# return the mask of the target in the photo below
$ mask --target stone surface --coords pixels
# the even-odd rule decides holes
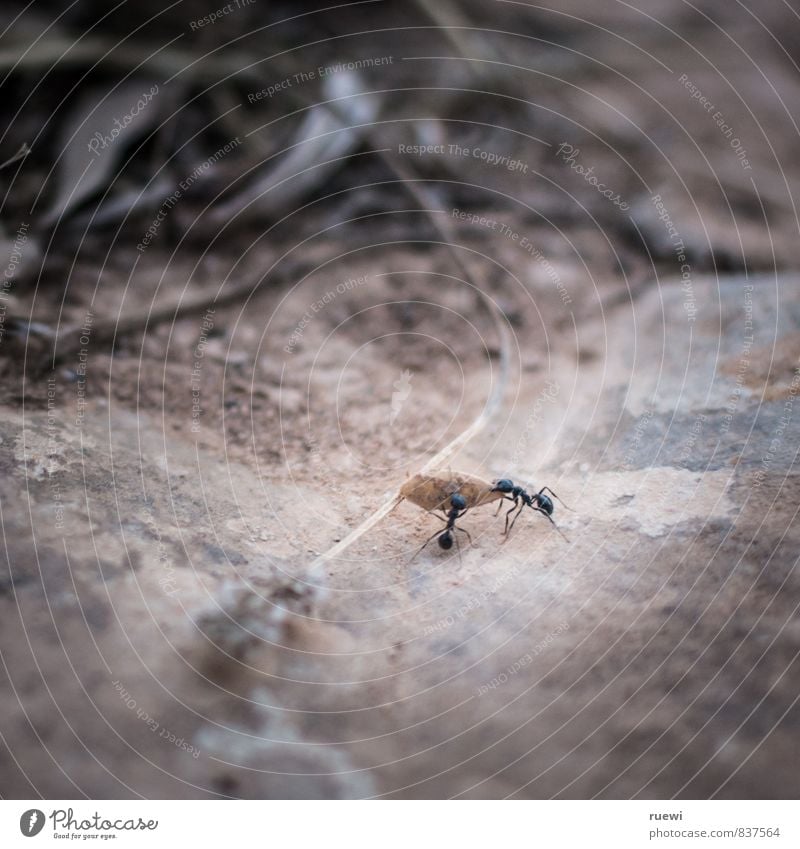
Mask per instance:
[[[521,484],[551,485],[573,511],[556,504],[555,518],[567,542],[541,517],[525,511],[506,543],[489,507],[464,517],[475,544],[446,554],[433,545],[408,562],[437,521],[405,503],[319,575],[309,563],[363,518],[425,457],[425,431],[455,432],[450,395],[436,375],[420,376],[394,425],[387,425],[392,383],[403,364],[397,349],[378,347],[352,365],[349,387],[331,382],[343,351],[311,348],[318,360],[295,360],[288,405],[272,438],[281,455],[235,440],[215,443],[213,426],[192,434],[184,406],[143,409],[94,393],[80,416],[74,387],[59,378],[55,403],[2,408],[0,501],[5,544],[0,599],[3,671],[0,766],[3,796],[484,797],[765,797],[797,795],[798,721],[798,481],[800,293],[795,277],[694,279],[695,321],[688,321],[680,281],[665,281],[573,334],[550,335],[547,369],[514,371],[501,417],[453,462],[489,477],[512,474]],[[479,410],[486,382],[463,383],[461,422]],[[363,407],[354,406],[366,379],[378,388]],[[460,362],[478,373],[482,359],[465,348]],[[332,429],[326,423],[336,408],[346,411]],[[360,350],[355,327],[347,350]],[[313,427],[303,427],[306,404]]]

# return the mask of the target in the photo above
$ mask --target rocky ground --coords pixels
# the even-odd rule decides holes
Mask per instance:
[[[380,117],[352,160],[299,202],[289,221],[230,222],[216,240],[192,239],[189,202],[144,252],[135,250],[152,212],[122,226],[45,239],[30,216],[39,280],[10,289],[0,349],[0,504],[4,549],[0,586],[0,644],[2,651],[0,793],[3,797],[610,798],[797,797],[799,657],[797,550],[800,292],[796,270],[796,62],[794,13],[774,2],[749,10],[659,2],[600,11],[561,1],[556,12],[508,10],[495,21],[465,3],[468,28],[403,30],[392,9],[376,10],[371,39],[345,35],[366,28],[352,10],[325,21],[326,44],[305,48],[306,63],[381,54],[397,60],[364,73],[370,90],[384,91]],[[389,499],[406,478],[473,422],[493,396],[501,398],[487,425],[448,462],[454,468],[558,492],[554,522],[526,509],[507,540],[491,506],[460,519],[474,541],[448,551],[420,546],[440,521],[405,502],[335,558],[318,559]],[[104,341],[96,328],[137,308],[237,286],[252,279],[250,296]],[[394,158],[426,182],[436,215],[448,220],[460,262],[442,246],[439,230],[390,167]],[[54,368],[41,332],[25,329],[19,318],[71,328]],[[399,145],[457,145],[507,158],[505,166],[456,153],[403,154]],[[487,294],[504,318],[509,347],[485,307]],[[433,49],[485,60],[433,61]],[[389,157],[370,154],[384,138]]]

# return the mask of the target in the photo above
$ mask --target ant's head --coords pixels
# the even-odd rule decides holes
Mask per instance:
[[[440,547],[445,550],[449,550],[453,544],[453,535],[449,530],[445,530],[438,538],[438,542]]]
[[[553,515],[554,505],[550,497],[544,494],[540,493],[531,500],[538,502],[538,507],[549,516]]]
[[[450,501],[453,508],[457,510],[462,510],[466,508],[467,504],[466,500],[461,494],[456,493],[451,496]]]
[[[513,491],[515,487],[513,482],[509,479],[499,479],[494,483],[493,491],[496,491],[504,493],[509,493]]]

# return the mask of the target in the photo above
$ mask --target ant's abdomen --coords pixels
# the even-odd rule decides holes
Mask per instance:
[[[549,515],[552,515],[554,508],[552,500],[548,497],[543,495],[538,495],[538,504],[540,508]]]

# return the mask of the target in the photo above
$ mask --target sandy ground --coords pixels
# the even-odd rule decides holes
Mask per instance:
[[[227,229],[212,243],[187,231],[198,209],[187,200],[135,264],[135,245],[152,216],[134,220],[122,234],[58,235],[37,287],[13,292],[15,311],[85,329],[87,341],[50,371],[33,338],[22,345],[9,324],[0,351],[0,512],[4,544],[0,586],[0,794],[4,797],[605,798],[798,797],[798,416],[800,313],[793,192],[797,179],[794,58],[742,12],[716,27],[720,3],[694,14],[679,4],[652,2],[633,19],[615,6],[581,23],[582,3],[562,3],[558,17],[541,12],[525,37],[486,31],[471,49],[503,52],[507,77],[530,93],[530,104],[477,94],[501,83],[429,61],[395,62],[366,78],[394,93],[377,128],[388,144],[451,141],[520,159],[527,173],[453,156],[415,160],[472,276],[504,317],[512,344],[505,350],[491,316],[415,202],[364,143],[354,163],[332,175],[299,215]],[[488,425],[449,461],[453,468],[558,493],[553,526],[527,509],[507,540],[491,506],[471,511],[459,521],[474,541],[445,553],[434,543],[414,556],[441,521],[405,502],[335,559],[318,561],[477,417],[497,391],[502,398]],[[119,337],[112,352],[92,336],[98,321],[186,294],[221,289],[261,278],[248,300]],[[436,33],[380,31],[346,55],[430,55]],[[622,211],[556,153],[569,143],[628,206]],[[742,137],[749,168],[686,86],[681,74],[700,89]],[[794,21],[780,4],[764,4],[764,25],[779,33]],[[663,211],[678,230],[690,272],[684,279]],[[757,71],[730,45],[746,43]],[[402,86],[431,85],[424,99]],[[444,84],[470,89],[453,101]]]
[[[254,419],[264,396],[275,399],[278,429],[262,449],[258,429],[220,458],[207,425],[196,435],[172,392],[161,410],[132,411],[115,399],[92,398],[82,415],[62,385],[55,407],[3,414],[3,524],[12,571],[4,587],[4,657],[13,695],[4,717],[6,788],[13,795],[445,796],[791,796],[797,750],[796,477],[790,470],[797,444],[779,422],[792,412],[798,381],[772,354],[775,339],[793,349],[798,303],[796,280],[753,282],[696,280],[696,296],[708,321],[686,322],[680,285],[667,283],[635,303],[636,321],[651,332],[630,338],[630,306],[609,313],[607,335],[583,340],[581,351],[606,344],[577,369],[576,339],[566,332],[550,338],[550,369],[536,362],[517,368],[506,393],[506,414],[454,461],[491,477],[531,468],[574,509],[555,511],[567,543],[540,517],[526,511],[506,542],[490,507],[463,518],[475,545],[443,553],[434,544],[409,561],[438,521],[406,503],[318,575],[308,565],[367,514],[425,458],[425,433],[445,437],[478,411],[487,386],[468,374],[481,366],[480,347],[455,327],[449,336],[464,374],[447,385],[448,356],[436,354],[442,333],[409,347],[401,329],[378,343],[371,325],[322,345],[337,318],[326,313],[312,326],[291,367],[247,396]],[[716,351],[717,320],[742,323],[745,285],[767,286],[782,308],[763,311],[756,326],[749,375],[772,362],[770,391],[736,382],[741,351],[733,340]],[[374,281],[346,295],[345,314],[354,315],[387,295],[388,284]],[[391,423],[393,380],[411,369],[411,391]],[[221,397],[202,396],[211,415],[240,411]],[[267,359],[284,337],[276,331],[258,352]],[[730,403],[735,407],[736,431],[724,427]],[[35,561],[27,545],[35,528]],[[292,326],[288,305],[281,330]]]

